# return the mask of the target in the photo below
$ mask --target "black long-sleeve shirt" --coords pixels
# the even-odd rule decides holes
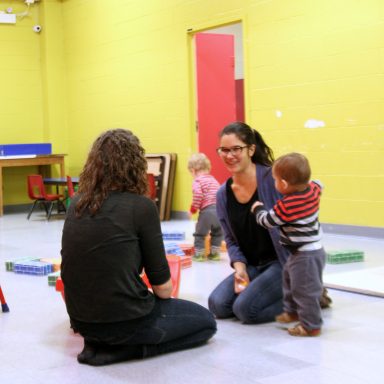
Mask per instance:
[[[88,323],[112,323],[140,318],[150,313],[154,305],[154,297],[141,280],[140,275],[144,267],[151,284],[158,285],[165,283],[170,277],[169,267],[166,259],[158,212],[154,203],[146,197],[125,192],[111,192],[98,213],[92,217],[88,213],[76,219],[74,210],[78,197],[74,198],[68,211],[63,230],[61,253],[62,257],[61,274],[65,289],[65,298],[67,310],[71,319]]]

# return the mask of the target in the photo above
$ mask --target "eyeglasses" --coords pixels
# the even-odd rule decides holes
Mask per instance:
[[[230,153],[233,156],[239,156],[242,152],[244,148],[248,148],[250,146],[246,145],[243,145],[245,146],[235,146],[228,148],[224,147],[220,147],[216,149],[218,155],[227,157]]]

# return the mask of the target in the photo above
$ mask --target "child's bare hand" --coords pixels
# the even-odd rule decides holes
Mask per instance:
[[[259,201],[257,201],[252,205],[251,210],[252,214],[256,208],[256,207],[261,206],[263,206],[263,203]]]

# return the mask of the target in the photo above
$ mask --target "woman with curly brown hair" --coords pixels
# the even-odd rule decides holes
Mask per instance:
[[[61,274],[65,289],[65,300],[72,327],[84,337],[84,348],[77,358],[80,363],[98,366],[133,359],[138,359],[189,348],[204,344],[216,333],[216,321],[207,309],[195,303],[179,299],[171,299],[172,286],[169,268],[165,254],[159,217],[155,204],[147,197],[147,162],[138,138],[130,130],[114,129],[101,134],[94,143],[80,177],[79,189],[69,208],[64,226],[62,240],[62,261]],[[154,293],[149,291],[140,276],[144,267]]]

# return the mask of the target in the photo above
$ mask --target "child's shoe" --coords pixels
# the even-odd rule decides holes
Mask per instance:
[[[214,246],[213,247],[212,245],[210,254],[208,255],[208,259],[214,261],[219,261],[220,259],[220,247]]]
[[[275,317],[275,321],[281,323],[288,323],[295,322],[299,320],[298,316],[296,313],[292,313],[284,312],[279,315]]]
[[[321,295],[320,302],[320,307],[323,309],[328,308],[330,307],[332,303],[332,299],[330,298],[328,294],[328,290],[325,288],[323,288],[322,297]]]
[[[212,261],[220,261],[220,254],[218,253],[212,253],[208,255],[208,259]]]
[[[204,250],[196,250],[194,255],[192,256],[192,260],[200,262],[206,261],[205,252]]]
[[[306,329],[300,323],[295,326],[296,327],[288,328],[288,333],[292,336],[306,337],[310,337],[319,336],[321,332],[321,329],[314,329],[310,330]]]

